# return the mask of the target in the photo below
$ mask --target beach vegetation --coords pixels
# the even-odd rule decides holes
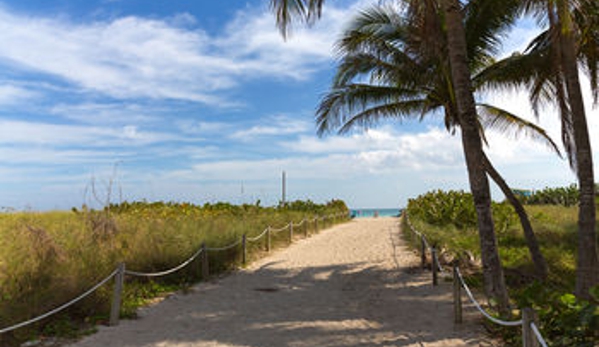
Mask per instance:
[[[493,215],[497,230],[499,250],[513,307],[533,307],[539,315],[539,323],[544,336],[555,346],[592,346],[599,338],[599,298],[597,294],[599,287],[592,287],[589,291],[590,300],[580,299],[574,296],[576,278],[577,206],[565,206],[560,204],[538,205],[527,205],[526,209],[537,234],[540,246],[546,258],[549,270],[547,279],[543,282],[538,279],[526,250],[526,245],[520,224],[514,222],[516,218],[511,206],[503,202],[494,202],[493,207]],[[472,214],[472,199],[468,193],[435,191],[427,193],[409,201],[406,212],[415,228],[426,235],[428,241],[440,251],[440,259],[446,266],[456,262],[468,275],[469,283],[480,286],[481,267],[479,241],[474,219],[466,217]],[[517,344],[520,333],[509,328],[502,329],[490,323],[489,329],[502,334],[508,343]],[[418,241],[405,223],[403,229],[405,238],[415,250],[421,246]],[[444,211],[436,214],[426,213],[427,210]]]
[[[70,211],[40,212],[12,212],[0,213],[0,329],[47,312],[78,296],[107,276],[122,262],[131,270],[143,272],[163,271],[178,265],[195,253],[204,242],[209,247],[222,247],[234,243],[244,235],[253,237],[263,232],[267,226],[278,228],[307,219],[349,212],[344,202],[335,199],[324,205],[308,201],[294,201],[280,207],[262,207],[257,204],[234,205],[227,203],[196,205],[190,203],[160,202],[126,202],[109,205],[102,209],[94,210],[84,206]],[[38,337],[40,333],[57,333],[70,336],[72,330],[85,331],[81,326],[93,327],[96,323],[106,323],[112,295],[113,280],[79,303],[56,316],[0,336],[0,345],[6,346]],[[155,279],[139,279],[127,276],[121,314],[125,317],[134,317],[138,307],[152,301],[156,297],[188,286],[201,279],[199,258],[176,273]],[[241,247],[221,252],[209,252],[210,272],[215,275],[241,266]],[[248,256],[250,261],[264,255],[264,239],[248,244]],[[272,248],[288,244],[288,233],[272,234]],[[315,223],[307,223],[310,233],[315,231]]]

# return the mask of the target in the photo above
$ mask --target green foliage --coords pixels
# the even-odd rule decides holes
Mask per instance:
[[[334,200],[326,204],[316,204],[310,201],[295,201],[280,207],[261,207],[257,204],[236,206],[226,203],[207,204],[200,206],[187,203],[157,202],[127,202],[111,205],[101,210],[91,210],[85,207],[66,212],[28,213],[0,213],[0,320],[2,328],[46,312],[74,298],[111,273],[119,262],[125,262],[129,270],[152,272],[172,268],[188,258],[205,242],[210,247],[221,247],[239,240],[243,234],[253,237],[262,232],[266,226],[281,227],[292,221],[298,223],[304,218],[349,212],[343,201]],[[0,346],[11,345],[23,340],[35,338],[39,332],[67,335],[91,317],[98,317],[102,322],[109,311],[112,288],[110,282],[92,295],[54,319],[46,320],[29,328],[20,329],[12,333],[0,335]],[[145,303],[151,298],[201,279],[197,262],[173,274],[153,281],[128,278],[125,288],[122,315],[133,316],[136,308]],[[227,271],[240,265],[241,247],[229,251],[209,253],[212,274]],[[263,243],[257,242],[248,244],[248,256],[253,260],[262,254]],[[286,244],[287,237],[284,232],[273,236],[272,243],[274,247]],[[72,327],[64,322],[77,322]]]
[[[540,191],[536,191],[530,196],[521,198],[523,202],[530,205],[560,205],[568,207],[569,206],[577,206],[579,199],[579,191],[576,183],[566,187],[546,188]],[[596,202],[599,206],[599,184],[596,184],[595,188]]]
[[[543,205],[548,204],[553,205],[574,206],[578,203],[579,197],[579,191],[576,185],[572,183],[572,185],[565,187],[550,188],[548,187],[539,191],[535,191],[531,196],[522,198],[524,203],[534,205]]]
[[[546,340],[550,341],[552,346],[570,346],[593,347],[599,339],[599,308],[596,304],[580,300],[570,293],[561,293],[552,289],[545,284],[535,282],[517,291],[514,296],[519,307],[533,307],[539,316],[538,324]],[[520,334],[513,334],[512,339],[517,342]]]
[[[408,200],[408,208],[411,216],[421,219],[429,224],[440,226],[454,225],[457,228],[472,228],[477,226],[477,217],[472,195],[463,191],[448,191],[436,190],[419,196],[415,199]],[[515,221],[512,209],[510,205],[503,203],[492,203],[493,214],[497,224],[505,229],[509,228]]]
[[[511,296],[516,302],[517,307],[534,307],[539,315],[540,329],[553,346],[593,346],[593,341],[599,340],[599,312],[597,305],[599,297],[599,288],[594,288],[591,292],[597,301],[593,303],[578,301],[569,293],[573,292],[574,286],[576,259],[575,255],[577,222],[577,208],[573,206],[567,207],[563,204],[527,206],[526,208],[540,245],[549,267],[549,279],[543,284],[536,282],[534,270],[521,228],[511,208],[496,208],[502,204],[493,204],[494,221],[498,227],[498,241],[500,254]],[[475,225],[470,221],[464,221],[471,203],[464,192],[432,192],[410,201],[407,210],[410,220],[418,230],[426,234],[430,242],[435,244],[447,256],[441,258],[457,258],[478,276],[477,261],[467,261],[465,254],[473,255],[476,259],[480,254],[479,241]],[[513,329],[493,328],[499,330],[510,345],[520,345],[520,332]],[[410,240],[411,244],[417,249],[418,245],[417,240]],[[410,232],[404,231],[408,241],[412,237]],[[506,220],[510,221],[505,227],[499,223]],[[434,209],[434,213],[422,211],[426,209]],[[456,224],[451,218],[456,218],[460,221]],[[460,213],[452,209],[462,209]]]

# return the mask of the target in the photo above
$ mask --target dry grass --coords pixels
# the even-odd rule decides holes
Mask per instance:
[[[119,212],[101,211],[29,213],[0,213],[0,316],[1,328],[36,316],[74,298],[111,273],[119,262],[125,262],[130,270],[153,272],[170,268],[191,256],[204,241],[211,247],[219,247],[233,242],[245,233],[250,237],[259,234],[268,224],[279,228],[291,221],[298,222],[307,217],[314,217],[314,212],[255,207],[244,209],[220,210],[195,208],[147,208]],[[0,337],[0,344],[4,346],[36,336],[45,329],[51,333],[62,333],[54,328],[55,322],[89,322],[104,321],[109,310],[111,286],[105,286],[61,316]],[[123,315],[133,315],[136,307],[147,299],[162,292],[200,279],[198,264],[192,263],[189,267],[156,282],[127,280]],[[210,256],[212,271],[225,271],[240,264],[240,248]],[[254,244],[249,248],[251,257],[255,257],[261,249],[260,245]],[[284,244],[285,235],[273,239],[273,245]],[[321,214],[337,212],[342,210],[321,207]]]

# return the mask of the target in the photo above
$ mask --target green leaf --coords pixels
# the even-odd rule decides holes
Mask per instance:
[[[576,297],[572,294],[568,293],[563,295],[559,298],[561,303],[570,307],[576,305]]]

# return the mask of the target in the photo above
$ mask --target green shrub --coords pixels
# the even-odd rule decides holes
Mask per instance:
[[[516,307],[533,307],[538,312],[540,329],[552,346],[591,346],[599,340],[599,310],[596,305],[599,300],[599,287],[593,290],[596,302],[592,303],[577,300],[569,293],[573,292],[575,278],[578,210],[576,206],[566,207],[564,202],[550,205],[525,206],[549,268],[549,278],[543,284],[536,282],[530,255],[520,226],[512,209],[502,204],[493,204],[493,213],[498,232],[497,236],[501,260],[504,267],[511,297],[515,302]],[[461,220],[457,224],[451,219],[467,214],[463,211],[459,213],[451,209],[469,210],[470,204],[466,192],[442,192],[438,191],[426,194],[410,201],[407,210],[411,222],[444,252],[458,256],[467,253],[476,257],[480,255],[478,237],[475,224]],[[501,332],[508,345],[521,345],[520,331],[509,328],[503,329],[491,324],[494,329]],[[410,241],[411,235],[409,231],[405,231],[406,237],[417,250],[418,243]],[[478,279],[481,270],[471,269]],[[430,208],[434,209],[434,214],[423,211]],[[501,221],[508,221],[503,227]],[[456,199],[460,195],[464,196],[460,199]]]
[[[408,204],[409,215],[422,220],[429,224],[441,226],[453,225],[457,228],[473,228],[477,226],[477,216],[472,195],[463,191],[448,191],[436,190],[419,196],[415,199],[409,199]],[[512,207],[506,203],[494,203],[492,205],[493,213],[496,223],[502,229],[507,229],[516,221]]]
[[[524,203],[532,205],[551,205],[574,206],[578,204],[579,198],[579,191],[576,183],[566,187],[561,187],[551,188],[547,187],[543,190],[535,191],[531,196],[523,198]]]

